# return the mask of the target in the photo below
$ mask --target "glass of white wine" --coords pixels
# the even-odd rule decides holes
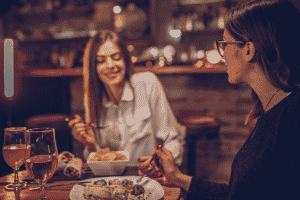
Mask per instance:
[[[26,167],[30,174],[32,179],[38,182],[40,186],[40,199],[46,199],[45,194],[44,188],[46,183],[54,174],[56,170],[58,161],[58,153],[55,136],[55,128],[34,128],[26,130],[26,137],[27,145],[30,146],[30,156],[26,160]]]
[[[26,146],[25,135],[26,127],[10,127],[4,129],[4,138],[3,147],[2,151],[5,162],[11,167],[13,168],[15,176],[14,181],[14,183],[10,184],[9,184],[4,188],[7,190],[23,189],[27,187],[26,182],[20,182],[18,177],[18,173],[19,169],[25,162],[26,157],[26,153],[28,153],[28,151],[26,151]]]

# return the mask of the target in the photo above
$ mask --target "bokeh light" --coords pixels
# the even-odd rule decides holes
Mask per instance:
[[[183,62],[187,62],[188,60],[188,54],[186,52],[182,52],[180,55],[180,60]]]
[[[213,50],[207,51],[206,56],[207,59],[209,63],[215,64],[219,62],[220,62],[221,58],[222,59],[217,50],[215,49]]]
[[[168,57],[167,59],[166,57],[167,64],[170,65],[171,65],[173,61],[173,57]]]
[[[203,59],[205,56],[205,51],[203,50],[199,50],[197,53],[197,58],[199,59]]]
[[[182,33],[180,29],[174,29],[174,28],[171,24],[168,28],[168,35],[171,39],[175,41],[179,41],[181,39]]]
[[[134,51],[134,46],[132,45],[128,45],[127,48],[128,51],[130,52]]]
[[[194,67],[199,68],[203,66],[204,64],[205,63],[201,60],[197,61],[194,65]]]
[[[120,14],[122,12],[122,8],[118,5],[117,5],[113,7],[113,12],[116,14]]]
[[[151,55],[155,58],[159,57],[158,56],[159,51],[157,47],[152,47],[152,49],[151,47],[149,51]]]
[[[115,19],[114,24],[117,32],[118,30],[118,33],[121,29],[120,28],[124,25],[125,19],[123,15],[115,15]]]
[[[131,59],[132,63],[138,62],[137,61],[137,57],[135,56],[131,56]]]
[[[172,45],[168,45],[164,47],[163,51],[163,55],[167,58],[173,57],[175,54],[175,49]]]

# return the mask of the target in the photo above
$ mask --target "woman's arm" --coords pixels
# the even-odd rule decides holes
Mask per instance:
[[[152,118],[152,126],[157,138],[164,140],[163,146],[171,151],[177,165],[181,165],[182,161],[183,150],[182,141],[181,135],[177,120],[174,115],[166,96],[162,85],[158,79],[156,75],[148,73],[153,76],[152,80],[153,80],[151,89],[150,94],[150,102]]]
[[[74,119],[70,121],[69,121],[68,125],[71,129],[72,127],[72,133],[73,137],[81,143],[85,145],[84,156],[86,160],[87,158],[90,153],[91,152],[95,152],[99,149],[100,149],[96,143],[96,141],[93,128],[91,128],[91,126],[85,123],[81,117],[77,114],[76,114]]]
[[[186,191],[189,191],[190,185],[193,177],[191,176],[186,175],[186,174],[181,173],[177,175],[175,179],[175,183],[176,182],[178,187],[180,187]]]

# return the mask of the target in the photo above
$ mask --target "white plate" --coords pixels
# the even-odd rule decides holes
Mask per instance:
[[[150,197],[149,195],[147,199],[148,200],[156,200],[161,199],[164,195],[164,191],[162,187],[156,180],[146,177],[145,177],[141,180],[143,181],[139,184],[142,184],[147,181],[147,182],[149,182],[142,186],[145,188],[145,194],[151,193]],[[86,184],[89,185],[93,185],[94,182],[98,180],[102,179],[106,180],[107,183],[111,180],[117,179],[122,180],[126,179],[129,180],[133,181],[133,184],[136,184],[136,180],[137,180],[139,176],[115,176],[113,177],[100,177],[83,180],[84,181],[91,181],[91,183]],[[86,200],[83,196],[83,192],[84,186],[76,184],[77,185],[74,185],[70,193],[70,199],[73,200]]]

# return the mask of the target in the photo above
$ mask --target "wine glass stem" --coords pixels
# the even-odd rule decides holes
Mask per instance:
[[[14,171],[15,178],[14,179],[14,185],[17,186],[19,185],[18,172],[18,170],[17,169],[13,169]]]
[[[40,182],[40,200],[42,200],[46,199],[45,194],[44,186],[44,182]]]

